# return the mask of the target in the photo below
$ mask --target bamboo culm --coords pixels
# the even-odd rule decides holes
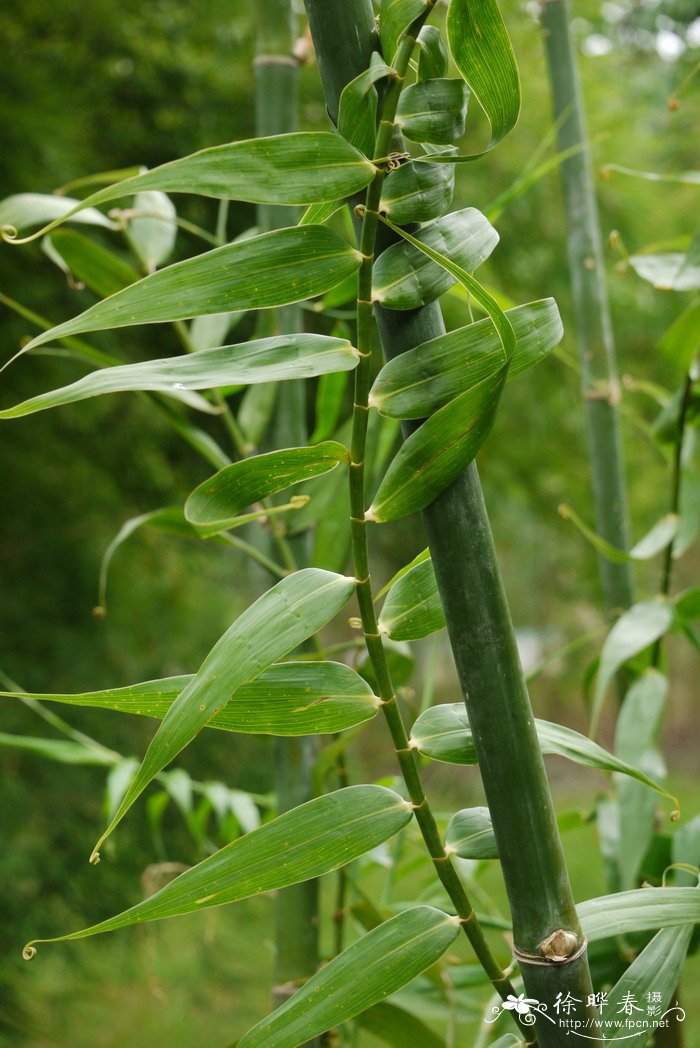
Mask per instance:
[[[579,1014],[587,1013],[587,1000],[592,991],[585,946],[576,913],[548,785],[476,469],[473,465],[423,513],[460,681],[467,703],[487,798],[491,811],[512,912],[515,946],[528,994],[551,1005],[557,993],[569,994],[579,1002]],[[416,815],[429,848],[440,848],[436,868],[445,887],[452,868],[438,837],[433,845],[430,808],[423,798],[418,767],[412,757],[384,661],[371,597],[362,486],[362,436],[367,423],[366,398],[370,359],[364,356],[358,369],[351,478],[353,506],[353,544],[363,625],[400,764],[409,788],[417,793]],[[339,91],[365,68],[376,45],[370,0],[355,0],[347,4],[305,0],[330,115],[337,115]],[[443,333],[444,328],[438,304],[403,314],[374,308],[384,350],[389,358]],[[358,316],[358,341],[370,351],[373,320],[370,279],[376,229],[376,183],[371,184],[364,213],[360,251],[369,258],[361,271]],[[379,158],[398,145],[393,126],[381,123],[375,154]],[[538,1027],[537,1034],[543,1048],[561,1044],[566,1031]],[[400,80],[392,81],[385,96],[383,120],[390,120],[391,95],[399,96]],[[553,938],[566,944],[564,961],[547,958]],[[505,982],[493,979],[501,995]],[[391,239],[383,234],[378,243],[382,246]],[[532,1044],[532,1028],[525,1035]]]

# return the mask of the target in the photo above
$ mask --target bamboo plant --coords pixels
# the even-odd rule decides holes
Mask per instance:
[[[179,324],[238,311],[278,310],[346,288],[357,308],[354,334],[269,330],[254,340],[196,348],[181,356],[97,368],[79,380],[0,411],[4,420],[114,392],[145,391],[196,411],[221,413],[237,433],[223,389],[355,373],[351,417],[327,439],[250,456],[214,468],[186,501],[182,526],[189,534],[241,543],[234,531],[252,521],[283,519],[290,538],[344,506],[335,483],[339,475],[348,492],[352,574],[317,565],[284,570],[266,558],[278,581],[233,622],[193,675],[78,695],[41,695],[32,698],[118,710],[161,720],[146,754],[91,854],[91,861],[148,786],[206,728],[289,738],[348,733],[380,714],[389,730],[402,780],[396,787],[363,783],[311,798],[231,843],[123,913],[53,941],[72,940],[211,907],[309,881],[351,863],[415,824],[434,869],[437,903],[364,910],[365,933],[309,978],[296,993],[237,1042],[240,1048],[293,1048],[366,1014],[435,965],[462,932],[499,1000],[488,1019],[515,1023],[499,1044],[558,1046],[571,1043],[559,1009],[573,1022],[595,1021],[597,997],[587,958],[587,943],[660,927],[610,993],[613,1004],[653,983],[662,957],[664,1008],[668,1008],[688,944],[687,928],[700,919],[698,893],[690,886],[636,890],[574,904],[542,758],[549,751],[666,793],[645,772],[570,729],[532,717],[474,460],[494,423],[504,383],[545,356],[561,339],[561,321],[552,299],[503,310],[472,273],[497,245],[496,231],[475,207],[448,214],[457,165],[476,162],[510,132],[520,110],[517,67],[494,0],[451,0],[446,35],[459,78],[448,77],[447,52],[439,28],[427,24],[432,0],[382,0],[378,35],[370,1],[306,3],[330,117],[338,130],[276,134],[215,147],[126,178],[77,202],[15,197],[1,206],[4,240],[18,245],[56,232],[69,219],[107,223],[100,206],[143,192],[188,193],[273,207],[306,207],[300,222],[221,245],[128,283],[72,319],[38,334],[20,353],[54,342],[84,349],[84,334],[151,323]],[[466,703],[427,708],[409,729],[398,698],[389,643],[426,636],[446,623]],[[419,511],[424,515],[430,548],[393,578],[380,612],[370,573],[370,538],[376,528]],[[422,782],[422,757],[459,765],[479,763],[489,808],[458,811],[443,834]],[[469,897],[463,859],[484,858],[499,858],[511,910],[513,952],[505,961]],[[327,658],[293,655],[355,599],[368,660],[362,671]],[[458,155],[470,90],[491,120],[492,138],[482,154]],[[437,299],[458,281],[483,315],[446,334]],[[367,440],[383,418],[390,448],[392,420],[403,425],[404,441],[387,467]],[[261,508],[261,503],[298,483],[304,496]],[[357,241],[341,213],[349,202],[356,221]],[[378,361],[375,321],[388,362]],[[35,955],[38,939],[24,947],[27,959]],[[42,229],[20,238],[20,226]]]

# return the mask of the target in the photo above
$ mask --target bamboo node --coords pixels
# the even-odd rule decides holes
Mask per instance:
[[[578,938],[575,933],[563,929],[559,929],[538,945],[539,952],[550,961],[559,963],[570,960],[578,950],[579,944]]]

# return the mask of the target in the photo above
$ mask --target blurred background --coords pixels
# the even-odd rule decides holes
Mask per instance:
[[[0,515],[0,671],[26,690],[70,693],[191,671],[264,582],[236,552],[143,531],[114,555],[106,618],[93,617],[101,555],[126,519],[164,505],[178,505],[207,474],[206,467],[138,397],[120,394],[4,424],[0,437],[3,509]],[[104,813],[105,768],[61,764],[10,746],[1,750],[0,965],[0,1044],[173,1048],[230,1043],[266,1010],[272,958],[271,901],[265,897],[219,911],[68,946],[46,947],[31,966],[19,957],[25,940],[90,924],[138,899],[143,868],[156,861],[195,862],[204,847],[175,802],[135,806],[97,870],[86,861]],[[170,0],[7,1],[0,16],[0,193],[48,192],[83,174],[140,164],[150,167],[211,144],[253,136],[253,5],[214,0],[203,6]],[[565,501],[591,522],[589,483],[577,375],[556,356],[508,386],[495,431],[480,458],[484,488],[527,670],[583,633],[591,643],[550,663],[531,685],[536,714],[583,730],[586,722],[584,676],[605,635],[594,552],[556,510]],[[576,0],[574,25],[596,170],[610,162],[657,173],[698,169],[698,77],[681,86],[700,60],[700,4],[692,0]],[[680,378],[655,345],[688,298],[655,290],[626,268],[621,251],[608,250],[609,286],[621,374],[629,377],[623,421],[633,538],[639,539],[669,507],[669,471],[638,417],[651,421],[657,408],[639,387],[650,381],[674,389]],[[516,303],[554,295],[566,324],[565,353],[575,353],[558,174],[554,171],[505,208],[496,221],[502,243],[479,273],[483,281]],[[551,128],[549,91],[535,3],[504,0],[503,8],[521,70],[524,96],[521,122],[505,144],[480,163],[460,169],[454,207],[486,207],[511,186]],[[628,251],[692,234],[698,213],[698,186],[647,182],[615,175],[598,183],[604,238],[614,229]],[[697,655],[683,639],[670,640],[672,692],[662,736],[672,787],[690,816],[699,811]],[[0,252],[0,292],[56,323],[95,301],[90,291],[77,289],[33,246]],[[212,780],[265,797],[272,782],[272,746],[265,738],[203,734],[179,762],[196,780]],[[153,727],[120,715],[53,707],[72,725],[126,756],[142,754]],[[2,406],[77,377],[74,363],[38,354],[1,375]],[[606,893],[590,825],[565,838],[578,899]],[[426,544],[413,517],[385,536],[377,529],[376,578],[383,582]],[[604,777],[552,760],[550,768],[559,806],[588,809],[605,785]],[[445,812],[480,799],[477,772],[433,766],[426,771],[429,787]],[[375,725],[349,753],[351,777],[358,781],[395,773],[382,725]],[[95,340],[132,361],[175,353],[169,334],[153,326]],[[437,698],[449,702],[457,694],[442,633],[418,646],[418,664],[438,663]],[[300,126],[321,129],[327,119],[312,59],[302,69]],[[60,738],[30,710],[5,702],[0,717],[1,732]],[[9,357],[34,327],[0,304],[1,359]],[[179,196],[179,215],[213,229],[217,212],[210,201]],[[689,1046],[700,1036],[699,969],[686,990]],[[230,236],[255,224],[253,206],[235,204],[228,215]],[[659,565],[655,560],[636,569],[640,597],[656,592]],[[698,550],[679,562],[676,589],[698,580]],[[462,305],[449,295],[444,302],[448,324],[464,324]],[[181,258],[201,248],[185,232],[175,249]],[[484,133],[474,107],[464,147]],[[229,836],[245,826],[245,810],[232,814]],[[409,704],[422,685],[420,667],[406,694]]]

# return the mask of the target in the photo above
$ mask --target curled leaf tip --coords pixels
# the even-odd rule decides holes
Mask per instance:
[[[95,865],[99,864],[101,860],[99,850],[98,852],[97,848],[90,854],[89,862],[91,865]]]
[[[567,520],[571,518],[571,508],[566,504],[563,503],[558,506],[557,511],[561,518]]]
[[[0,235],[4,242],[11,242],[17,240],[18,232],[15,226],[9,225],[0,226]]]
[[[31,961],[36,955],[36,947],[30,943],[28,943],[23,947],[22,954],[23,959],[27,961]]]
[[[670,820],[673,822],[678,822],[681,817],[681,812],[679,807],[673,809],[670,814]],[[677,800],[674,798],[675,803],[678,804]]]
[[[92,617],[96,619],[102,619],[106,618],[107,612],[106,607],[102,604],[95,606],[92,610]]]

